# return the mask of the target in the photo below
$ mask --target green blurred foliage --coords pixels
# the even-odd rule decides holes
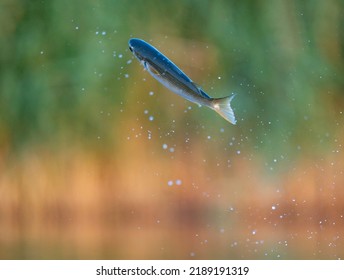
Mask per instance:
[[[142,92],[153,85],[163,95],[166,91],[152,80],[148,85],[141,80],[148,76],[142,72],[137,62],[127,63],[133,58],[126,48],[129,37],[139,37],[158,45],[165,42],[174,42],[173,46],[164,45],[164,51],[181,42],[191,42],[206,52],[207,46],[217,53],[216,69],[205,65],[201,72],[202,80],[198,81],[210,95],[223,96],[237,91],[234,107],[239,120],[238,125],[230,128],[230,134],[245,139],[245,146],[275,156],[277,151],[284,155],[298,152],[298,148],[303,147],[310,152],[323,148],[328,139],[342,125],[343,91],[344,85],[343,50],[344,4],[341,0],[319,1],[116,1],[68,1],[62,0],[40,1],[2,0],[0,4],[0,142],[4,149],[16,151],[33,144],[66,145],[71,142],[83,145],[94,145],[108,148],[121,146],[115,127],[126,122],[127,115],[122,115],[122,111],[128,110],[134,115],[145,110]],[[198,129],[211,130],[210,126],[215,122],[217,128],[227,126],[216,114],[205,113],[200,110],[194,110],[173,126],[187,133],[198,135]],[[156,97],[156,103],[149,104],[158,116],[152,125],[164,129],[169,117],[160,106],[163,96]],[[166,96],[170,102],[182,103],[178,96]],[[184,49],[182,56],[192,57],[193,49]],[[177,55],[171,51],[168,55],[172,58]],[[149,121],[138,118],[142,124]],[[97,140],[102,136],[101,145]]]

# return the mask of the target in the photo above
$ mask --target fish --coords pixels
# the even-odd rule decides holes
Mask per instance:
[[[218,98],[212,98],[205,92],[202,89],[199,85],[195,83],[182,71],[168,58],[153,46],[141,39],[133,38],[128,41],[130,50],[148,72],[152,76],[171,91],[181,96],[187,100],[202,106],[205,106],[213,110],[223,117],[226,120],[232,124],[236,125],[236,119],[232,108],[231,107],[231,102],[235,96],[235,94],[226,97]]]

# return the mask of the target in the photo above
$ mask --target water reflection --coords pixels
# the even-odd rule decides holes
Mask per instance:
[[[2,173],[1,186],[1,258],[80,258],[157,259],[213,258],[238,259],[342,258],[343,244],[340,237],[343,230],[343,189],[335,186],[342,184],[342,177],[333,176],[343,170],[343,163],[338,161],[335,167],[327,160],[295,162],[295,168],[278,177],[271,177],[259,169],[259,163],[237,157],[229,169],[226,165],[209,169],[209,165],[202,162],[204,152],[201,147],[194,149],[192,160],[182,152],[176,155],[174,160],[157,160],[161,155],[152,155],[148,140],[124,145],[122,152],[105,156],[73,150],[69,153],[52,154],[41,151],[34,151]],[[182,184],[169,186],[169,178],[182,178]],[[134,152],[138,156],[130,157]]]

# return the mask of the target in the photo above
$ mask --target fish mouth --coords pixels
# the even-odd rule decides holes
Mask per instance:
[[[136,39],[130,39],[129,42],[129,49],[136,58],[141,62],[144,60],[144,56],[140,53],[140,47],[139,43],[141,42],[136,42],[141,40]]]

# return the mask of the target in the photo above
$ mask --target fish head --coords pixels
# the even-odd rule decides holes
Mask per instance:
[[[138,60],[144,65],[154,57],[156,56],[157,50],[143,40],[135,38],[131,38],[128,43],[129,45],[129,49]]]
[[[142,47],[141,44],[140,39],[130,39],[129,42],[129,49],[137,59],[141,62],[144,60],[143,56],[141,55],[142,49],[141,51]]]
[[[165,56],[161,54],[158,50],[149,44],[144,41],[140,39],[139,39],[134,38],[129,40],[129,49],[142,65],[146,71],[147,70],[154,77],[164,74],[165,70],[160,65],[162,61],[164,61],[168,60]]]

